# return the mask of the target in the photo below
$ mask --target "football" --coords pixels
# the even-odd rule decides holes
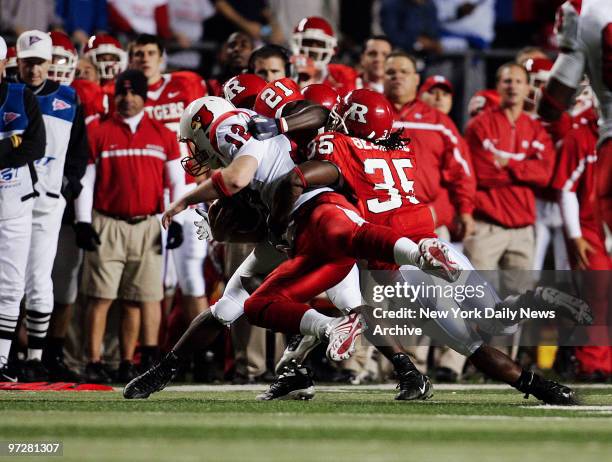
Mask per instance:
[[[256,191],[246,188],[231,197],[218,199],[209,208],[209,216],[214,239],[220,242],[257,242],[265,236],[267,229],[266,222],[267,210]]]

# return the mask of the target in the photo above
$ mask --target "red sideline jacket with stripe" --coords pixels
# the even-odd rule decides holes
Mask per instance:
[[[501,108],[495,108],[484,111],[470,121],[464,135],[471,151],[477,182],[476,207],[475,216],[508,228],[518,228],[534,224],[536,218],[534,188],[547,186],[552,175],[555,157],[551,139],[540,122],[523,113],[512,123]],[[502,168],[495,159],[499,157],[509,159],[508,164]]]
[[[403,136],[410,138],[409,148],[415,153],[419,169],[417,182],[415,186],[416,197],[421,203],[433,206],[436,214],[436,226],[451,224],[454,214],[453,203],[459,213],[473,213],[475,203],[476,181],[473,170],[470,152],[452,120],[448,116],[418,100],[414,100],[396,111],[396,121],[393,128],[403,128]],[[448,188],[453,204],[448,199],[448,195],[444,193],[443,188]]]
[[[165,162],[180,158],[176,135],[165,127],[162,123],[154,120],[144,114],[134,135],[128,125],[117,115],[112,116],[91,130],[89,138],[91,149],[90,163],[96,163],[96,177],[93,208],[105,214],[127,217],[156,214],[164,209],[163,194],[165,179]]]

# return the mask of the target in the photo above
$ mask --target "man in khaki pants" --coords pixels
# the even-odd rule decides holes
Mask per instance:
[[[514,272],[504,271],[501,277],[501,290],[523,290],[534,283],[526,271],[533,269],[534,246],[535,200],[533,188],[546,186],[551,178],[554,161],[554,153],[552,143],[541,123],[524,113],[523,104],[529,92],[528,74],[523,67],[514,63],[506,63],[497,70],[497,90],[501,99],[500,106],[484,111],[470,121],[465,133],[466,140],[470,148],[477,182],[476,208],[474,214],[476,221],[476,233],[464,241],[465,253],[477,270],[521,270]]]

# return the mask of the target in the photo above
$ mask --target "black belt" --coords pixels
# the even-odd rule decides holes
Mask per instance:
[[[142,222],[146,220],[151,216],[153,216],[153,214],[147,215],[141,215],[129,217],[122,216],[109,214],[103,212],[97,211],[99,213],[104,216],[117,220],[123,221],[129,224],[137,224]]]

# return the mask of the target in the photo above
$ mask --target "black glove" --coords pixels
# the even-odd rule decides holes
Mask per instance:
[[[248,123],[249,132],[258,140],[265,140],[276,136],[283,133],[282,132],[279,121],[274,118],[270,118],[260,115],[253,115]]]
[[[89,251],[95,251],[101,243],[99,236],[95,229],[93,227],[91,223],[82,222],[78,222],[74,225],[74,229],[76,237],[76,245],[80,248]]]
[[[177,221],[172,221],[169,226],[168,229],[166,247],[168,249],[174,249],[178,247],[182,244],[184,239],[183,236],[183,230],[181,225]]]

